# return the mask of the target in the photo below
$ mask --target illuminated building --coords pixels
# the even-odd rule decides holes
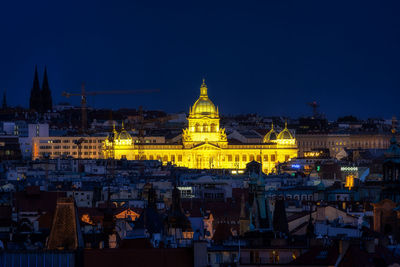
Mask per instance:
[[[95,159],[102,158],[103,155],[102,150],[102,144],[106,137],[102,136],[92,136],[94,137],[86,136],[54,136],[50,137],[32,137],[32,158],[33,160],[47,156],[52,159],[53,158],[67,157],[91,159]]]
[[[68,157],[86,159],[103,159],[103,143],[107,136],[50,136],[40,137],[36,136],[32,138],[32,159],[34,160],[46,157],[47,155],[50,159]],[[165,137],[157,136],[147,136],[142,139],[146,143],[165,143]],[[131,142],[138,142],[138,137],[133,137]],[[0,150],[0,157],[1,155],[1,148]]]
[[[354,187],[354,176],[352,175],[348,175],[346,178],[345,187],[350,189],[349,190]]]
[[[356,149],[360,150],[371,149],[387,149],[390,145],[390,141],[391,135],[384,133],[367,133],[348,133],[344,134],[338,133],[316,134],[297,134],[296,136],[299,152],[299,157],[307,157],[311,151],[312,152],[319,150],[323,150],[328,149],[331,157],[336,157],[341,151],[346,150]]]
[[[229,144],[224,128],[220,128],[220,120],[218,107],[215,106],[208,96],[207,86],[203,80],[200,90],[200,96],[190,109],[188,119],[188,127],[183,130],[181,143],[177,144],[160,144],[136,143],[127,131],[122,127],[121,131],[114,130],[112,134],[104,141],[103,146],[104,157],[109,158],[135,160],[159,160],[166,164],[169,162],[179,167],[184,167],[198,169],[245,169],[246,164],[254,160],[262,163],[263,171],[268,173],[274,170],[276,163],[287,161],[292,158],[297,156],[297,150],[296,140],[286,126],[279,134],[273,128],[266,134],[262,143],[247,144]]]

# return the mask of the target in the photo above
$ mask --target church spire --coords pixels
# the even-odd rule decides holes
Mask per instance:
[[[42,111],[45,112],[52,109],[52,100],[51,91],[49,85],[46,66],[45,65],[43,80],[41,93],[42,107]]]
[[[37,65],[35,65],[35,69],[34,76],[33,84],[30,95],[30,108],[31,110],[40,111],[41,109],[41,94],[39,80],[38,76]]]
[[[45,66],[44,70],[44,74],[42,86],[42,89],[49,89],[48,79],[47,74],[47,67]]]
[[[285,207],[285,203],[283,199],[280,198],[275,200],[275,207],[273,215],[273,230],[278,232],[282,234],[288,234],[288,225]]]

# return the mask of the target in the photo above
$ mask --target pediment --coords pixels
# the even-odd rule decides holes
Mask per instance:
[[[218,146],[210,143],[202,143],[197,145],[192,148],[194,150],[220,150],[222,149]]]

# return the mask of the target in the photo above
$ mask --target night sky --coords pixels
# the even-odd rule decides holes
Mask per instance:
[[[315,100],[321,103],[321,111],[331,119],[344,115],[352,114],[362,118],[399,116],[400,75],[400,1],[286,1],[282,0],[244,1],[109,1],[0,1],[0,91],[6,89],[10,105],[28,106],[35,63],[39,66],[40,80],[46,64],[54,102],[67,101],[60,95],[63,90],[79,91],[81,82],[85,81],[87,90],[161,89],[160,93],[150,95],[98,96],[89,100],[89,105],[116,109],[120,107],[155,109],[171,112],[187,111],[198,97],[202,76],[206,77],[210,96],[222,114],[257,113],[268,116],[279,115],[295,117],[312,114],[306,103]],[[79,98],[68,100],[74,104],[79,104]]]

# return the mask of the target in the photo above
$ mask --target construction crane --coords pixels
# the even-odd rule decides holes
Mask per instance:
[[[85,89],[85,85],[83,82],[81,88],[81,93],[74,93],[64,92],[63,91],[62,96],[68,98],[72,96],[79,96],[81,97],[81,101],[82,123],[82,130],[83,134],[86,130],[87,124],[87,96],[105,95],[120,94],[139,94],[150,93],[159,92],[159,90],[157,89],[153,89],[131,90],[123,90],[95,91],[91,91],[87,92]]]

